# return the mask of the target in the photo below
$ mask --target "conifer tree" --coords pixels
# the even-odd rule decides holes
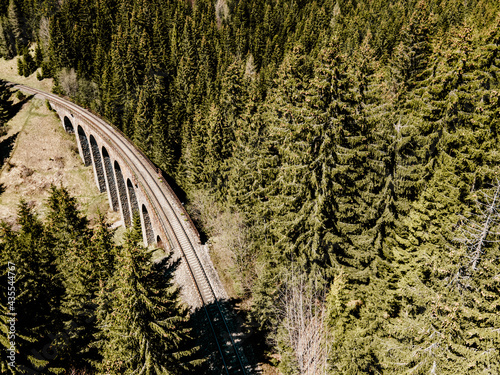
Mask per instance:
[[[101,84],[101,88],[103,95],[103,114],[112,123],[118,127],[129,136],[128,127],[126,130],[123,124],[125,120],[124,115],[126,96],[126,85],[124,69],[122,63],[122,57],[120,47],[121,39],[123,36],[119,28],[116,35],[112,41],[108,59],[106,61],[106,65],[103,69],[103,74]]]
[[[206,121],[203,117],[202,106],[195,113],[192,126],[189,133],[184,133],[183,139],[185,143],[182,145],[183,153],[183,160],[177,165],[179,166],[178,173],[186,175],[185,176],[186,183],[194,187],[199,185],[203,180],[206,184],[205,173],[205,164],[207,140],[207,126]],[[186,169],[181,169],[183,165]],[[183,131],[187,131],[186,127]]]
[[[154,103],[152,100],[152,95],[153,91],[151,79],[148,74],[144,85],[140,91],[136,109],[136,113],[134,117],[133,130],[133,139],[135,144],[144,152],[148,154],[151,153],[151,146],[153,142],[152,137],[152,124],[154,113]]]
[[[245,108],[237,122],[234,133],[235,137],[233,156],[230,160],[232,166],[228,178],[228,203],[232,206],[236,207],[247,213],[249,219],[256,218],[258,209],[258,202],[264,198],[264,188],[269,181],[264,169],[274,171],[272,158],[267,149],[268,129],[264,120],[259,95],[257,82],[247,78],[244,82],[249,86],[248,93],[248,98]]]
[[[34,61],[36,66],[37,67],[41,66],[43,62],[43,53],[40,44],[37,44],[36,48],[35,49],[35,57]]]
[[[65,244],[79,239],[85,240],[89,233],[88,224],[88,219],[78,210],[76,198],[72,197],[64,186],[59,188],[53,185],[50,189],[50,194],[47,203],[49,211],[47,218],[48,227],[52,236],[57,239],[60,244],[62,252]]]
[[[313,72],[300,48],[296,48],[285,60],[280,70],[276,90],[271,97],[267,115],[270,126],[269,146],[275,150],[277,163],[270,183],[266,191],[268,201],[263,203],[273,220],[269,223],[273,254],[266,256],[268,260],[266,266],[277,271],[275,262],[279,261],[282,266],[298,260],[299,265],[308,271],[334,264],[342,257],[341,240],[341,233],[337,225],[335,192],[338,187],[335,181],[335,164],[337,157],[334,152],[336,132],[352,120],[348,113],[344,111],[342,80],[335,49],[327,49],[323,53],[324,58],[314,72],[316,74],[308,86],[309,78]],[[259,308],[267,309],[259,304]],[[271,271],[268,277],[273,277]]]
[[[10,117],[10,113],[12,105],[11,96],[12,94],[9,88],[3,80],[0,80],[0,131],[3,130],[5,124]]]
[[[268,188],[267,194],[270,198],[267,204],[269,210],[274,211],[272,215],[277,220],[286,222],[272,224],[275,231],[274,235],[284,248],[280,251],[286,258],[298,256],[297,251],[293,251],[296,236],[300,236],[300,232],[293,234],[293,220],[287,223],[298,209],[304,205],[308,187],[301,178],[300,174],[309,158],[306,152],[310,150],[307,137],[308,129],[304,119],[309,116],[304,106],[307,84],[311,74],[311,68],[310,63],[300,47],[296,47],[285,59],[279,72],[276,88],[270,96],[265,120],[269,123],[270,130],[269,142],[266,146],[275,150],[279,163],[275,168],[273,177],[269,176],[273,182]],[[283,176],[279,176],[279,171],[285,172]],[[289,239],[289,235],[295,236]]]
[[[12,29],[13,34],[15,38],[16,44],[16,49],[18,52],[20,48],[27,46],[28,42],[27,28],[26,21],[21,11],[17,0],[10,0],[8,8],[8,20]]]
[[[98,367],[100,371],[126,374],[139,373],[164,374],[178,374],[191,368],[189,357],[193,352],[193,348],[189,346],[190,332],[188,325],[188,310],[179,302],[179,291],[171,282],[173,270],[169,256],[153,263],[151,252],[137,243],[138,236],[132,233],[127,236],[126,242],[117,258],[117,269],[107,286],[101,290],[99,299],[100,305],[98,319],[101,332],[97,334],[97,345],[103,358]]]
[[[391,74],[392,97],[388,98],[394,107],[389,111],[396,115],[391,119],[394,130],[392,136],[395,140],[393,144],[394,184],[394,189],[397,199],[397,210],[403,213],[408,209],[408,205],[405,201],[412,200],[417,198],[422,179],[428,178],[425,167],[432,155],[424,151],[431,140],[428,132],[428,128],[423,118],[427,112],[422,97],[426,91],[432,69],[432,59],[431,37],[434,31],[433,17],[424,2],[419,2],[411,16],[408,24],[401,32],[401,41],[395,50],[390,64]]]
[[[7,59],[13,58],[17,53],[15,36],[10,23],[6,16],[0,16],[0,52],[1,56]]]
[[[23,55],[18,61],[18,73],[23,76],[27,77],[33,73],[36,69],[36,64],[31,54],[28,49],[29,48],[25,48]]]
[[[2,237],[0,243],[0,255],[2,264],[6,265],[10,262],[15,265],[15,277],[16,299],[15,303],[16,351],[16,369],[22,371],[43,371],[47,373],[56,373],[61,371],[58,355],[60,351],[54,344],[54,335],[62,330],[60,315],[58,309],[62,296],[61,279],[56,266],[56,256],[53,251],[54,241],[26,202],[21,201],[18,211],[18,219],[20,230],[16,232],[4,223],[2,227]],[[1,288],[1,296],[0,307],[2,322],[6,322],[6,314],[9,310],[7,304],[7,288]],[[14,371],[6,366],[6,356],[2,356],[1,371]],[[7,326],[2,324],[2,346],[6,345],[5,336]],[[7,280],[8,268],[4,266],[2,273],[2,279]]]
[[[152,122],[152,141],[153,143],[152,158],[157,165],[163,170],[170,174],[175,170],[175,159],[174,155],[175,139],[172,133],[175,132],[169,132],[169,128],[167,123],[167,119],[161,108],[156,108],[153,115]]]
[[[66,335],[63,340],[59,339],[57,343],[59,347],[59,359],[65,362],[65,367],[84,368],[88,360],[87,355],[91,357],[96,353],[85,354],[91,341],[91,335],[93,328],[92,320],[95,308],[92,301],[97,287],[94,273],[102,271],[105,265],[99,263],[99,258],[105,257],[110,249],[105,247],[103,243],[96,240],[96,244],[91,242],[92,233],[87,219],[78,209],[76,199],[70,196],[68,190],[63,187],[58,188],[52,185],[47,203],[49,210],[47,216],[48,231],[54,241],[53,252],[57,257],[58,274],[62,279],[62,285],[65,291],[59,307],[62,315],[61,319],[64,323],[64,331]]]
[[[223,114],[218,106],[212,105],[210,109],[210,113],[207,122],[207,142],[205,150],[206,154],[204,163],[203,180],[209,189],[216,189],[219,193],[223,193],[225,189],[226,172],[224,166],[224,160],[229,157],[230,153],[229,149],[231,140],[226,138],[227,136],[227,132],[225,120]]]
[[[168,114],[167,109],[170,102],[165,82],[166,78],[155,73],[153,80],[154,84],[152,96],[154,99],[154,106],[151,125],[152,129],[152,152],[151,150],[152,159],[160,168],[170,174],[174,173],[176,164],[175,155],[175,151],[178,147],[178,132],[174,125],[168,121]]]
[[[96,318],[97,312],[96,299],[99,291],[112,276],[115,264],[116,246],[113,239],[114,231],[109,228],[103,215],[99,215],[97,225],[92,232],[92,236],[79,241],[74,241],[65,247],[64,259],[67,264],[61,273],[64,279],[65,294],[60,309],[65,316],[64,322],[65,328],[68,333],[68,342],[65,348],[66,366],[78,369],[92,368],[93,362],[99,359],[97,349],[91,345],[94,336],[98,331]]]
[[[236,121],[243,110],[244,104],[246,100],[246,91],[243,85],[243,76],[242,63],[238,58],[228,67],[222,81],[221,86],[220,101],[225,120],[228,134],[226,137],[230,143],[233,137],[230,133],[234,132],[235,125]]]
[[[335,193],[337,225],[340,236],[340,251],[333,248],[337,265],[346,266],[344,279],[345,287],[350,293],[353,306],[346,306],[339,319],[346,314],[348,319],[337,322],[332,320],[331,324],[342,329],[334,333],[336,337],[332,343],[332,365],[335,369],[348,373],[378,371],[377,342],[383,334],[384,318],[394,313],[394,270],[391,265],[391,251],[386,242],[394,227],[396,214],[393,171],[394,165],[391,117],[386,113],[389,106],[385,103],[384,76],[378,71],[379,67],[371,46],[372,36],[369,32],[358,51],[352,55],[350,63],[344,63],[338,58],[329,64],[323,64],[317,75],[323,79],[323,87],[329,87],[326,82],[338,82],[330,89],[332,100],[324,100],[331,105],[324,110],[319,107],[319,113],[325,113],[333,128],[332,136],[337,163],[331,167],[331,183],[337,188]],[[344,75],[337,71],[335,79],[326,79],[343,66],[347,66]],[[359,342],[363,343],[362,348],[354,351]],[[316,91],[319,98],[329,96],[319,95],[322,91]],[[384,290],[384,296],[380,295],[379,290]],[[359,318],[353,320],[353,314]]]

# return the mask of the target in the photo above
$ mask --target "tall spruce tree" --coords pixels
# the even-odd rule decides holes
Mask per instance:
[[[498,164],[496,157],[497,137],[491,129],[493,111],[488,110],[491,94],[498,85],[497,79],[488,74],[493,59],[482,59],[486,55],[491,56],[492,45],[474,51],[470,29],[461,27],[447,50],[441,51],[446,57],[435,74],[430,96],[434,101],[435,117],[429,118],[430,126],[439,126],[440,137],[435,150],[435,174],[405,221],[408,229],[405,239],[407,247],[407,256],[399,255],[402,263],[407,262],[401,283],[404,309],[393,327],[398,343],[392,343],[387,351],[388,357],[393,364],[403,358],[408,358],[400,366],[421,371],[446,372],[469,372],[494,371],[498,365],[498,352],[494,350],[496,337],[490,335],[496,314],[488,309],[489,301],[498,299],[491,274],[490,251],[497,249],[487,238],[494,235],[493,215],[496,211],[493,198],[498,192],[488,184],[495,183]],[[484,271],[471,272],[470,265],[473,258],[468,243],[483,242],[485,256]],[[483,228],[483,238],[475,234],[476,228]],[[485,208],[475,208],[472,203],[475,199]],[[397,372],[402,368],[393,365]]]
[[[10,310],[7,304],[7,288],[1,288],[0,314],[2,323],[2,345],[5,351],[10,346],[6,340],[7,318],[13,317],[7,313],[14,312],[15,326],[16,368],[7,366],[6,356],[2,356],[1,365],[2,372],[16,373],[22,371],[34,373],[40,371],[47,373],[57,373],[61,371],[60,355],[62,350],[56,344],[57,339],[56,334],[63,331],[61,315],[58,309],[64,290],[61,285],[62,280],[56,266],[57,257],[53,250],[55,242],[43,224],[26,202],[21,201],[18,210],[18,222],[21,228],[16,232],[6,224],[2,224],[2,236],[0,242],[0,252],[1,262],[4,266],[1,272],[3,280],[8,280],[7,275],[9,262],[15,265],[15,272],[14,284],[16,296],[14,310]]]
[[[180,303],[178,289],[172,285],[173,269],[169,256],[153,262],[151,251],[139,245],[136,239],[140,237],[132,233],[127,236],[126,242],[117,258],[117,267],[112,279],[100,290],[98,322],[101,330],[96,336],[97,340],[96,344],[103,358],[97,366],[99,371],[126,374],[140,373],[161,374],[179,374],[192,368],[193,362],[190,358],[194,351],[190,344],[190,329],[188,325],[188,309]]]
[[[1,56],[7,59],[13,58],[17,53],[15,36],[11,25],[7,16],[0,16],[0,52]]]
[[[12,108],[12,104],[11,97],[12,93],[4,80],[0,80],[0,131],[2,131],[6,122],[10,117],[11,112]]]
[[[154,112],[154,103],[152,99],[152,94],[153,90],[152,83],[152,79],[148,74],[144,86],[140,89],[133,125],[133,136],[132,138],[135,144],[144,152],[148,154],[151,153],[152,137],[152,124]]]

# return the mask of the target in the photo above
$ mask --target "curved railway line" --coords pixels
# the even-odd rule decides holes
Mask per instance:
[[[124,134],[114,127],[90,112],[72,103],[53,94],[19,84],[12,84],[13,88],[38,96],[62,107],[72,113],[78,114],[102,139],[120,155],[144,191],[147,199],[158,217],[164,233],[168,233],[168,239],[172,248],[178,248],[182,258],[185,262],[206,316],[222,362],[222,374],[248,374],[250,369],[240,346],[235,342],[226,317],[203,266],[197,254],[196,248],[199,244],[199,238],[197,232],[179,200],[166,181],[158,177],[155,167],[148,158],[129,141]]]

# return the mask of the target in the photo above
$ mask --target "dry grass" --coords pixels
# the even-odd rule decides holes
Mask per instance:
[[[67,187],[71,194],[77,198],[83,212],[92,218],[96,216],[99,211],[106,213],[110,222],[115,222],[121,219],[118,213],[110,211],[106,194],[99,193],[94,181],[92,167],[84,167],[78,152],[74,135],[67,134],[63,129],[57,116],[47,108],[45,102],[38,99],[33,99],[24,105],[22,109],[7,125],[8,133],[0,138],[0,142],[9,137],[18,134],[14,148],[8,161],[0,173],[0,186],[4,191],[0,195],[0,220],[11,222],[15,220],[18,203],[21,198],[33,203],[38,212],[43,215],[45,210],[44,203],[51,185]],[[22,77],[17,74],[17,57],[11,60],[0,59],[0,79],[23,84],[49,92],[53,86],[53,79],[46,79],[38,81],[35,73],[28,77]]]
[[[0,78],[12,82],[22,84],[35,88],[49,92],[51,92],[53,85],[53,79],[45,79],[39,82],[36,77],[37,71],[28,77],[23,77],[18,75],[17,63],[18,57],[16,57],[10,60],[5,60],[4,58],[0,58]]]
[[[210,235],[209,241],[210,257],[228,296],[232,298],[242,298],[245,294],[245,290],[249,285],[250,281],[247,276],[253,260],[252,254],[249,251],[249,242],[247,236],[247,229],[244,223],[244,219],[243,215],[237,212],[232,212],[218,204],[212,196],[207,191],[197,191],[192,194],[191,201],[187,208],[190,216],[203,225],[204,230]]]
[[[37,99],[33,99],[27,103],[8,124],[8,132],[0,141],[17,133],[16,143],[10,157],[0,175],[0,182],[5,190],[0,196],[0,218],[9,222],[14,222],[18,203],[21,198],[33,203],[35,209],[43,215],[45,210],[44,201],[47,197],[51,184],[67,187],[71,194],[77,198],[83,212],[92,217],[99,211],[108,213],[109,209],[106,194],[99,193],[94,181],[92,167],[84,167],[77,150],[74,135],[67,134],[63,129],[58,118],[53,112],[49,111],[44,101]],[[110,220],[115,221],[120,219],[117,213],[112,213]]]
[[[265,363],[261,364],[260,364],[262,371],[262,375],[281,375],[281,374],[277,368],[269,364]]]

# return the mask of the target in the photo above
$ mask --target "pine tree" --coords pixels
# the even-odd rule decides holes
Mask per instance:
[[[205,149],[206,154],[205,156],[202,181],[205,183],[208,189],[216,189],[220,194],[224,194],[225,188],[226,172],[224,166],[224,160],[230,156],[229,147],[231,140],[226,138],[227,135],[225,123],[223,114],[218,106],[212,105],[210,111],[207,121],[207,143]]]
[[[12,106],[11,96],[12,94],[9,88],[4,81],[0,80],[0,129],[3,130],[5,124],[9,119]]]
[[[152,131],[152,160],[163,170],[172,175],[176,167],[175,150],[178,146],[178,133],[173,124],[169,123],[167,110],[169,102],[167,91],[165,87],[165,78],[161,79],[160,76],[155,74],[154,81],[153,95],[154,101],[154,110],[151,123]]]
[[[307,83],[311,74],[311,69],[309,61],[298,46],[284,61],[280,70],[276,84],[276,90],[269,96],[266,117],[270,127],[269,142],[266,147],[274,149],[279,162],[274,171],[275,175],[266,193],[269,198],[267,205],[273,216],[278,222],[272,224],[276,241],[283,243],[275,245],[285,247],[279,252],[289,259],[299,255],[298,252],[300,244],[296,242],[300,232],[292,234],[294,229],[292,216],[306,203],[308,187],[301,178],[301,171],[305,169],[310,159],[306,153],[309,149],[307,124],[305,120],[309,115],[304,108]],[[281,177],[279,171],[283,171]],[[301,227],[298,224],[295,228]]]
[[[36,67],[40,67],[42,65],[44,57],[43,58],[43,54],[41,46],[38,43],[37,46],[35,48],[35,58],[34,60]]]
[[[95,255],[105,251],[109,251],[109,247],[94,247],[102,244],[97,241],[94,245],[91,241],[92,233],[87,218],[78,210],[76,199],[70,196],[68,190],[63,187],[58,188],[52,185],[47,203],[48,207],[47,219],[48,231],[54,241],[53,252],[57,257],[58,274],[61,278],[64,292],[59,308],[64,324],[65,339],[59,338],[59,359],[64,362],[66,367],[83,368],[88,360],[88,356],[93,357],[95,353],[86,354],[94,328],[91,324],[95,308],[92,301],[97,288],[94,273],[99,272],[97,267],[104,267],[97,260],[104,255]]]
[[[57,338],[56,334],[63,331],[58,307],[63,293],[60,276],[56,267],[56,256],[53,250],[54,241],[26,202],[21,201],[18,212],[19,231],[15,232],[7,225],[3,224],[0,245],[1,250],[0,255],[2,264],[6,265],[10,262],[15,265],[15,277],[16,299],[15,303],[16,351],[16,365],[18,370],[25,371],[43,371],[47,373],[56,373],[61,371],[59,360],[61,348],[56,345]],[[2,322],[6,321],[7,305],[7,289],[2,287],[0,307]],[[2,356],[1,368],[2,372],[9,371],[5,363],[6,357]],[[4,331],[8,327],[2,324],[2,346],[6,345]],[[3,280],[7,280],[7,266],[2,270]]]
[[[69,191],[63,187],[58,188],[53,185],[50,189],[50,194],[47,203],[49,211],[47,215],[47,219],[48,227],[51,233],[58,241],[61,252],[66,244],[83,238],[89,235],[88,223],[88,219],[78,210],[76,198],[70,196]]]
[[[18,51],[22,48],[27,46],[28,44],[27,25],[25,24],[25,20],[22,13],[16,0],[10,0],[8,8],[8,20],[10,24],[16,43],[16,50]]]
[[[187,128],[183,128],[184,132],[182,150],[182,159],[178,164],[178,174],[185,176],[184,179],[193,189],[203,181],[205,181],[205,166],[207,135],[207,126],[206,121],[203,117],[203,107],[201,107],[195,111],[192,127],[189,129],[189,133],[186,133]]]
[[[65,316],[64,322],[65,328],[68,333],[68,343],[64,354],[67,368],[71,367],[77,369],[92,368],[93,362],[99,359],[97,349],[91,345],[94,336],[99,330],[96,319],[97,311],[97,305],[96,300],[98,293],[112,276],[115,264],[116,248],[113,237],[114,233],[105,222],[104,216],[100,215],[91,237],[84,238],[77,241],[72,241],[70,245],[66,245],[64,256],[65,266],[61,272],[65,293],[60,309]]]
[[[276,163],[268,186],[265,191],[266,197],[264,201],[265,215],[269,215],[270,253],[266,255],[266,266],[273,270],[266,277],[274,278],[278,268],[275,261],[282,267],[296,261],[308,272],[318,268],[322,269],[341,261],[343,251],[341,247],[342,235],[337,225],[337,204],[336,199],[337,189],[335,164],[339,162],[334,151],[336,133],[352,119],[343,102],[345,94],[337,56],[333,47],[322,52],[323,59],[313,73],[300,48],[296,48],[285,60],[279,72],[276,89],[271,96],[267,114],[270,126],[268,147],[274,149]],[[266,310],[265,306],[258,304],[259,308]],[[263,277],[259,284],[266,282]],[[310,82],[312,72],[314,76]]]
[[[1,56],[7,59],[12,59],[17,53],[15,36],[10,23],[6,16],[2,16],[0,19],[0,52]]]
[[[136,145],[144,152],[148,154],[151,152],[152,138],[152,122],[154,114],[154,104],[152,100],[152,85],[151,78],[148,76],[143,87],[140,89],[133,125],[133,136],[132,138]]]
[[[248,93],[248,99],[244,110],[236,123],[234,134],[235,138],[233,156],[230,160],[232,166],[228,176],[228,195],[227,200],[230,205],[247,213],[249,218],[256,218],[258,202],[265,197],[264,188],[269,182],[264,169],[269,168],[274,171],[274,164],[271,156],[266,149],[268,137],[268,129],[264,120],[259,95],[257,82],[250,79],[246,78],[245,83],[249,86]]]
[[[25,48],[23,55],[18,61],[18,74],[27,77],[33,73],[36,70],[37,66],[31,54],[27,48]]]
[[[138,372],[160,374],[180,373],[191,368],[189,357],[193,352],[193,348],[189,348],[190,330],[188,326],[188,310],[179,302],[179,290],[171,284],[173,267],[168,256],[157,262],[151,260],[152,254],[145,248],[137,244],[137,237],[132,233],[128,237],[117,259],[116,271],[108,284],[100,292],[99,324],[101,331],[97,336],[97,345],[103,358],[98,367],[100,371],[130,374]]]
[[[109,56],[103,69],[103,74],[101,84],[101,88],[103,95],[103,114],[108,120],[123,131],[129,136],[128,128],[124,129],[124,116],[126,96],[126,85],[125,76],[120,47],[121,39],[123,36],[119,28],[112,42]]]

